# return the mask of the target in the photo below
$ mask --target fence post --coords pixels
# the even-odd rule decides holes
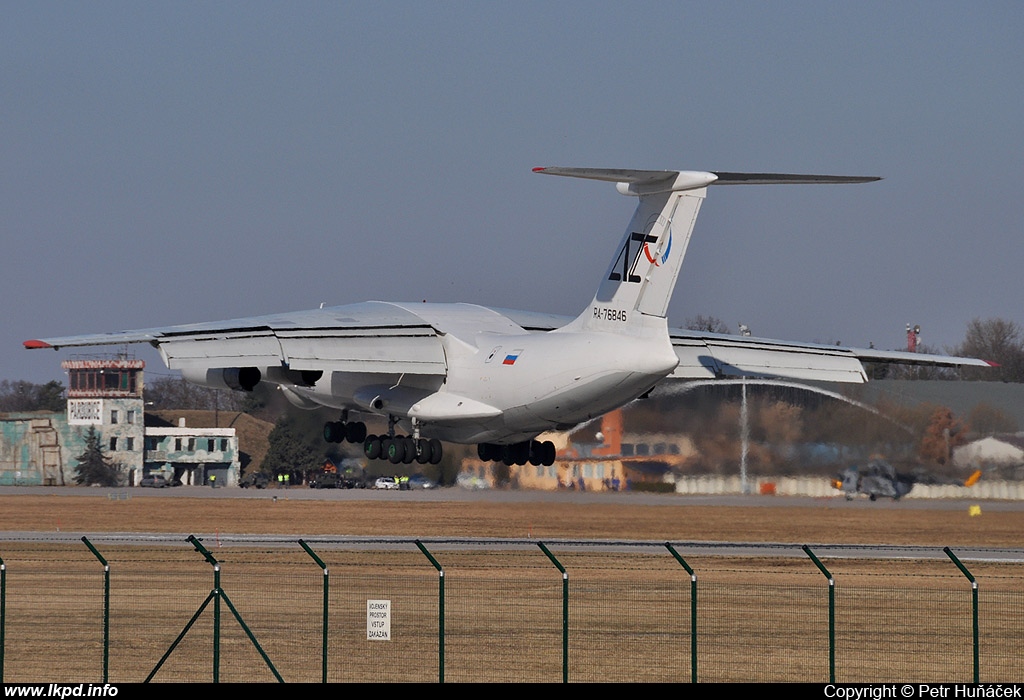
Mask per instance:
[[[690,576],[691,580],[691,631],[690,635],[691,639],[690,643],[691,651],[691,683],[697,683],[697,578],[695,572],[672,546],[668,541],[664,544],[676,560],[680,563]]]
[[[444,571],[439,563],[419,540],[414,540],[417,546],[439,573],[439,590],[438,649],[439,683],[444,684],[444,675],[445,661],[444,657],[445,643],[445,611],[444,604],[445,600],[444,591]]]
[[[834,593],[834,578],[828,570],[814,554],[808,546],[804,545],[801,549],[810,557],[812,561],[827,578],[829,586],[829,665],[830,683],[835,683],[835,616]]]
[[[279,682],[284,681],[251,630],[245,622],[226,593],[220,586],[220,564],[193,534],[185,539],[214,567],[215,577],[213,589],[144,681],[149,683],[187,634],[212,600],[214,604],[213,659],[213,683],[219,683],[220,602],[222,597],[233,616]]]
[[[569,592],[567,571],[541,541],[537,543],[543,552],[562,574],[563,586],[563,655],[563,683],[568,683],[568,619],[569,613],[568,600]]]
[[[110,603],[110,568],[108,563],[105,559],[84,535],[81,539],[84,543],[104,567],[104,594],[103,617],[103,683],[108,683],[109,659],[109,625]]]
[[[0,559],[0,683],[4,683],[4,666],[5,644],[6,604],[6,565],[1,557]]]
[[[298,542],[317,564],[321,567],[323,574],[322,630],[322,683],[327,684],[328,655],[329,587],[329,571],[327,566],[313,551],[304,540],[300,539]]]
[[[213,683],[219,683],[219,653],[220,631],[220,600],[221,596],[220,575],[220,565],[213,555],[204,547],[194,535],[190,535],[187,539],[194,547],[214,568],[214,587],[213,591],[214,615],[213,638]]]
[[[978,685],[980,672],[979,655],[979,619],[978,586],[977,582],[975,578],[954,554],[948,546],[943,548],[943,551],[960,570],[970,582],[972,586],[972,606],[973,628],[973,663],[974,683]]]

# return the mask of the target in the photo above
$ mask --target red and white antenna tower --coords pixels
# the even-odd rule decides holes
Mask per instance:
[[[919,342],[920,330],[920,326],[916,325],[912,328],[909,322],[906,326],[907,338],[907,352],[916,352]]]

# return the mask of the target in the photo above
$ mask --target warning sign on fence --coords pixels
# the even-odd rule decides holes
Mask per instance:
[[[367,640],[390,641],[391,637],[391,621],[390,600],[367,600]]]

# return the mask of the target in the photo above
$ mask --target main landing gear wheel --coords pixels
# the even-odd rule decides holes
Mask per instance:
[[[405,456],[405,442],[401,437],[386,439],[382,444],[382,451],[383,455],[390,463],[395,464],[401,463]]]
[[[416,441],[410,437],[396,438],[397,439],[401,439],[404,445],[404,454],[402,460],[401,460],[403,464],[410,464],[417,458],[416,449]]]
[[[365,439],[363,447],[366,458],[371,460],[375,460],[381,457],[382,446],[381,443],[381,438],[375,435],[370,435]]]
[[[556,450],[554,444],[549,441],[542,442],[536,441],[531,441],[529,449],[529,461],[532,466],[549,466],[554,463]]]
[[[359,422],[328,421],[324,425],[323,433],[325,441],[333,443],[340,443],[346,440],[351,443],[360,443],[366,441],[366,424]]]
[[[426,464],[430,461],[431,455],[431,445],[429,441],[422,438],[416,441],[416,450],[415,459],[418,464]]]
[[[354,444],[364,442],[367,435],[367,429],[365,424],[361,422],[351,422],[346,425],[346,437],[347,441]]]
[[[331,443],[341,442],[344,436],[344,423],[332,421],[329,421],[324,424],[323,432],[324,440]]]
[[[554,464],[556,457],[556,449],[553,443],[549,441],[527,441],[506,445],[501,445],[489,443],[478,444],[477,449],[478,456],[481,461],[489,461],[502,462],[509,466],[514,465],[522,466],[528,462],[535,466],[550,466]]]
[[[363,441],[363,453],[366,458],[372,460],[380,459],[387,460],[393,464],[410,464],[414,461],[420,464],[439,464],[443,456],[443,450],[442,443],[436,439],[417,439],[407,436],[386,436],[368,435]]]

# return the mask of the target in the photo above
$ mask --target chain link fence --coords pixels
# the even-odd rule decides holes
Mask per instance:
[[[485,541],[327,540],[220,545],[209,541],[74,542],[1,542],[0,682],[58,682],[520,682],[1002,682],[1018,680],[1024,644],[1024,575],[1018,562],[970,561],[966,564],[978,583],[976,606],[971,582],[942,554],[918,559],[821,557],[834,579],[832,584],[797,547],[791,553],[718,555],[676,543],[677,560],[663,544],[639,543]],[[371,638],[368,601],[387,601],[388,637]]]

